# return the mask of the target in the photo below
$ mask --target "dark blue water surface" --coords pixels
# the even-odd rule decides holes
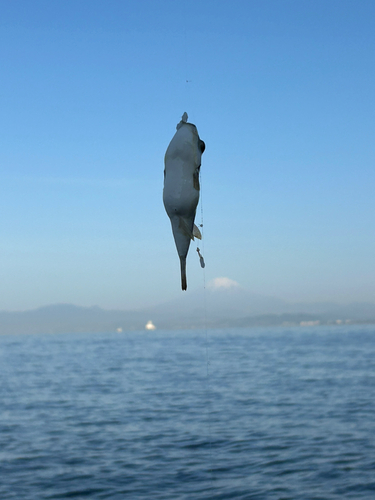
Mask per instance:
[[[206,331],[196,331],[61,335],[0,336],[0,499],[154,499],[166,500],[241,499],[277,500],[288,499],[375,499],[375,326],[341,326],[208,331],[209,366],[206,357]]]

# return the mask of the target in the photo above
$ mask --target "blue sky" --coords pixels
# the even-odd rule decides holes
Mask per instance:
[[[202,161],[205,280],[226,276],[254,292],[295,301],[375,301],[375,167],[375,3],[371,1],[324,0],[288,1],[104,1],[27,1],[1,2],[0,31],[0,134],[0,309],[20,310],[60,302],[116,308],[130,308],[165,301],[180,294],[179,263],[168,218],[162,205],[163,155],[185,110],[207,146]],[[188,289],[203,287],[203,275],[193,243],[188,256]]]

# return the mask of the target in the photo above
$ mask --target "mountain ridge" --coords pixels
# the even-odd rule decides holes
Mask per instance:
[[[353,302],[344,305],[330,302],[302,303],[291,303],[278,298],[263,296],[249,291],[239,286],[215,287],[207,286],[205,290],[195,290],[185,293],[179,297],[152,307],[135,310],[109,310],[96,306],[87,307],[64,303],[47,305],[26,311],[0,311],[0,334],[35,333],[60,333],[99,332],[144,330],[147,322],[151,320],[159,329],[181,329],[239,327],[312,324],[359,323],[375,323],[375,304],[367,302]]]

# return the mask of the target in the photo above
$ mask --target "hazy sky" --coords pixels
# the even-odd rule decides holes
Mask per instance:
[[[198,1],[132,0],[0,1],[0,232],[0,309],[26,309],[57,302],[109,308],[127,308],[165,301],[181,293],[178,258],[169,221],[162,204],[163,156],[184,110],[207,145],[202,160],[202,182],[206,281],[225,276],[254,292],[290,300],[375,301],[375,97],[375,2],[371,0],[232,0]],[[188,289],[203,287],[203,274],[193,242],[188,259]]]

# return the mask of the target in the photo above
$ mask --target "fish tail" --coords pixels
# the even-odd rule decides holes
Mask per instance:
[[[186,269],[186,257],[180,257],[181,271],[181,286],[183,291],[188,289],[187,288]]]

